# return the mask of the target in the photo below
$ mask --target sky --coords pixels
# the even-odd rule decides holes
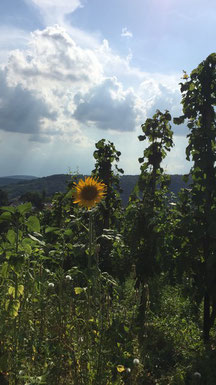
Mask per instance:
[[[123,168],[126,174],[139,174],[139,166],[138,158],[142,156],[145,144],[137,139],[142,134],[141,125],[159,109],[163,112],[168,108],[173,118],[182,115],[180,85],[184,69],[189,74],[202,61],[215,50],[216,20],[216,0],[24,0],[0,0],[0,176],[17,175],[33,175],[38,177],[69,172],[75,173],[90,174],[94,166],[93,154],[96,142],[103,138],[114,143],[117,150],[121,152],[119,167]],[[191,165],[185,158],[185,149],[187,145],[187,127],[172,125],[175,146],[164,161],[164,170],[171,174],[181,174],[189,172]]]

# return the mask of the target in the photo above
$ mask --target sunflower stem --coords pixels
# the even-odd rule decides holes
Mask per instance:
[[[90,212],[89,219],[89,246],[88,263],[88,267],[90,270],[92,263],[92,259],[93,243],[93,216],[92,212]]]

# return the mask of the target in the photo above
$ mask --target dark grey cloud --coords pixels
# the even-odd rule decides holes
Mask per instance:
[[[38,97],[35,92],[25,89],[20,85],[14,87],[8,86],[6,79],[6,74],[4,71],[0,71],[0,129],[6,131],[20,133],[31,134],[39,138],[40,134],[42,134],[41,129],[41,121],[44,117],[54,121],[57,117],[56,113],[50,111],[50,108],[47,103],[43,99]]]
[[[105,130],[111,129],[118,131],[135,131],[137,114],[136,98],[132,90],[123,91],[120,85],[114,77],[109,79],[106,79],[100,84],[92,88],[84,95],[80,93],[76,94],[74,98],[74,101],[77,107],[74,113],[74,118],[83,123],[93,122],[97,128]]]

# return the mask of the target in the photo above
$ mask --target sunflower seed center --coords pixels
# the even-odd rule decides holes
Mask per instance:
[[[90,201],[95,199],[97,196],[98,195],[98,191],[96,186],[87,186],[83,187],[83,188],[81,192],[81,198],[84,200]]]

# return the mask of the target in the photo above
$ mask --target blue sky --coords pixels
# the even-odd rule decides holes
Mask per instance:
[[[169,109],[173,117],[181,114],[181,98],[179,87],[183,70],[189,72],[210,54],[215,51],[216,9],[216,0],[125,0],[1,0],[0,6],[0,176],[22,174],[41,176],[78,171],[87,175],[94,167],[93,153],[95,143],[102,138],[113,141],[117,149],[121,151],[120,166],[124,169],[126,174],[139,174],[138,157],[142,156],[144,142],[139,143],[137,136],[141,134],[140,125],[158,109],[162,111]],[[168,173],[186,173],[191,166],[185,159],[186,136],[187,132],[185,127],[173,126],[175,147],[165,160],[164,167]]]

